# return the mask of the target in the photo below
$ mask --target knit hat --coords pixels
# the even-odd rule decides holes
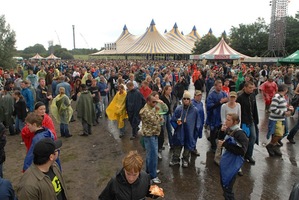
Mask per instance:
[[[46,105],[42,102],[40,101],[39,101],[35,104],[34,109],[35,110],[37,110],[39,107],[44,106]]]
[[[185,90],[183,96],[183,98],[187,98],[191,99],[191,95],[189,91]]]

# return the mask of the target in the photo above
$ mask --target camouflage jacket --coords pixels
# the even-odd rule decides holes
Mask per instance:
[[[140,110],[140,114],[139,112],[142,122],[142,135],[144,136],[148,136],[159,135],[161,130],[161,122],[163,122],[161,115],[160,115],[156,109],[157,108],[151,108],[148,104],[144,104],[146,105]]]

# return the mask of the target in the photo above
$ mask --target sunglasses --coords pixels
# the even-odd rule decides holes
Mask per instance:
[[[190,98],[183,98],[183,100],[190,100]]]

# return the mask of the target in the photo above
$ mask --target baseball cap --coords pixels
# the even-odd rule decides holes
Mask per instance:
[[[229,93],[230,98],[231,96],[236,97],[237,97],[237,93],[234,91],[233,91]]]
[[[34,156],[42,157],[46,157],[47,158],[52,154],[54,153],[56,149],[60,148],[62,145],[62,141],[60,140],[54,140],[50,138],[44,138],[35,144],[35,146],[33,152]]]
[[[200,95],[202,94],[201,90],[195,90],[195,94],[194,92],[195,96]]]

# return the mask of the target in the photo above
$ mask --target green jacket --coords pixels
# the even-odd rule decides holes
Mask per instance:
[[[19,183],[16,188],[16,192],[18,200],[57,200],[56,194],[50,178],[38,169],[36,165],[32,164],[26,171],[21,178]],[[69,198],[68,197],[65,183],[60,170],[56,162],[50,167],[52,168],[54,173],[58,178],[61,185],[64,190],[64,193],[67,200]]]

